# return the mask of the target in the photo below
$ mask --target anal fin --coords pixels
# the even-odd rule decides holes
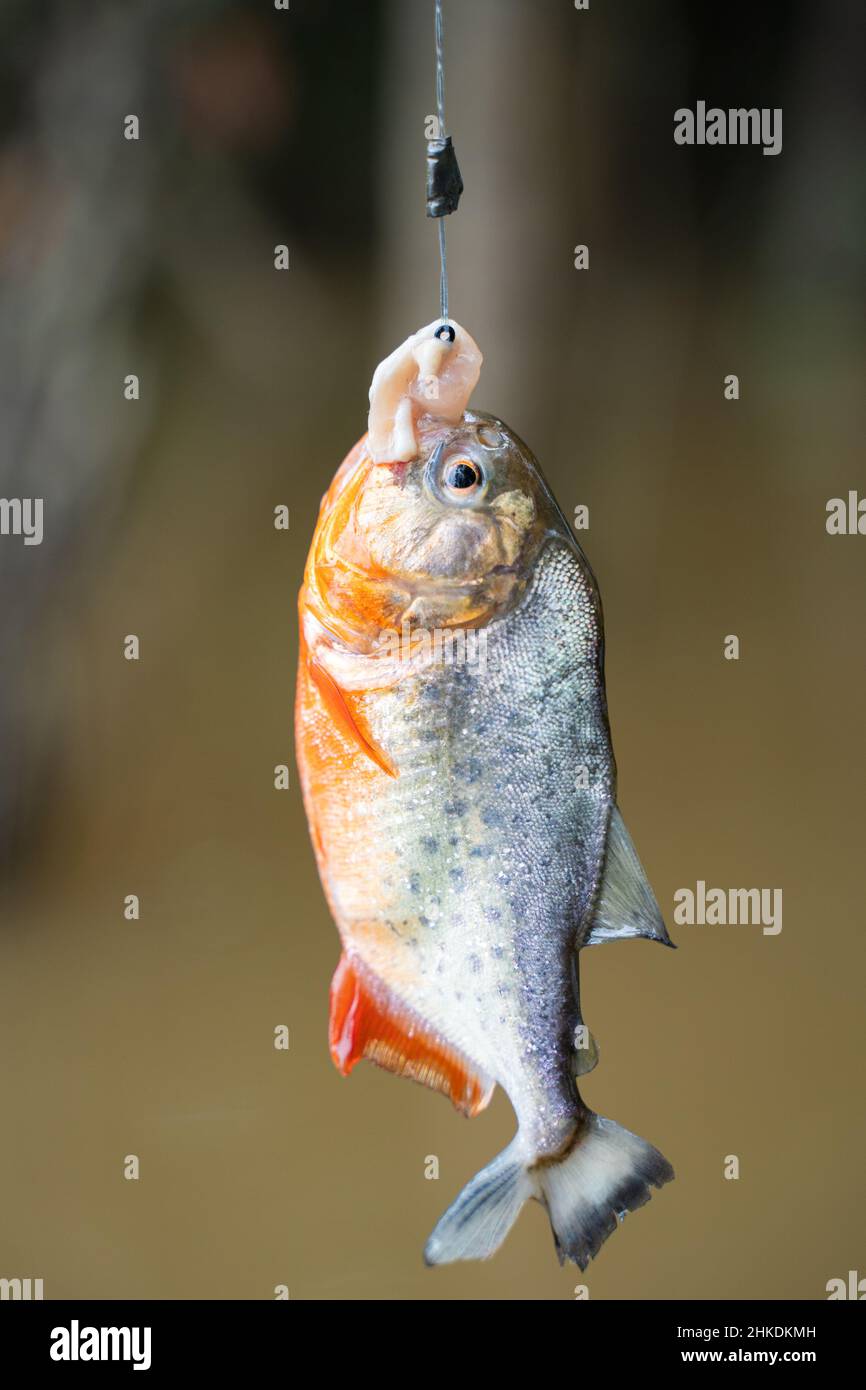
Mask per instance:
[[[341,957],[331,985],[329,1042],[332,1059],[340,1072],[347,1076],[359,1060],[366,1058],[394,1073],[411,1078],[447,1095],[458,1110],[471,1118],[488,1105],[495,1084],[478,1073],[462,1054],[432,1033],[377,980],[344,953]]]
[[[625,938],[644,937],[672,947],[659,907],[618,808],[615,804],[610,819],[603,876],[589,932],[581,945],[591,945]]]

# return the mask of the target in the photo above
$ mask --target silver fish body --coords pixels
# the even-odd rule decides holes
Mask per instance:
[[[616,783],[601,672],[601,623],[594,582],[575,545],[555,536],[547,539],[518,607],[487,627],[483,658],[460,664],[432,664],[413,684],[380,701],[372,731],[400,769],[398,779],[383,779],[374,812],[380,835],[398,856],[385,875],[392,939],[387,968],[392,971],[396,952],[409,956],[407,1002],[508,1093],[519,1121],[522,1141],[537,1158],[559,1150],[576,1127],[579,1104],[574,1086],[576,1030],[581,1022],[575,988],[575,953],[600,880]],[[374,950],[366,963],[375,974],[385,969],[382,952]]]
[[[638,935],[670,944],[656,903],[616,805],[616,775],[605,698],[603,620],[595,578],[528,448],[497,418],[468,410],[456,428],[418,428],[419,463],[382,465],[338,532],[323,573],[341,599],[366,560],[364,603],[379,603],[379,560],[359,543],[368,516],[370,541],[401,557],[423,555],[423,585],[414,571],[399,570],[400,602],[409,618],[401,631],[329,649],[330,674],[347,690],[357,689],[368,743],[381,768],[365,777],[363,800],[317,817],[320,864],[350,962],[371,982],[380,982],[437,1043],[465,1060],[488,1095],[496,1083],[507,1092],[519,1124],[513,1143],[470,1182],[438,1224],[424,1251],[428,1263],[487,1257],[500,1245],[526,1199],[537,1198],[549,1211],[558,1253],[584,1267],[624,1213],[643,1204],[674,1172],[654,1146],[587,1109],[576,1081],[597,1062],[597,1051],[581,1017],[577,954],[586,945]],[[486,480],[473,517],[460,501],[443,508],[436,484],[442,458],[476,469]],[[421,632],[425,621],[456,606],[461,615],[460,632]],[[380,672],[385,637],[399,646],[409,627],[410,647]],[[363,1052],[395,1070],[393,1049]],[[348,577],[336,581],[334,555],[339,546]],[[306,777],[308,807],[317,800],[311,776]],[[324,629],[312,623],[311,642]]]

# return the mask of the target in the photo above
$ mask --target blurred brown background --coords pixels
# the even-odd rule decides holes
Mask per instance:
[[[862,17],[854,0],[763,8],[637,0],[578,13],[564,0],[446,0],[447,111],[467,189],[448,227],[452,308],[487,356],[475,404],[501,414],[535,449],[565,511],[590,506],[585,544],[606,601],[608,689],[624,812],[669,922],[677,887],[782,887],[785,927],[773,938],[754,927],[673,927],[678,953],[629,942],[585,954],[582,994],[602,1060],[583,1090],[590,1104],[661,1146],[678,1179],[624,1224],[586,1274],[557,1265],[545,1215],[533,1203],[492,1263],[425,1271],[420,1252],[437,1216],[513,1132],[506,1098],[469,1125],[439,1097],[364,1065],[344,1082],[327,1056],[327,988],[339,954],[308,844],[292,757],[295,598],[320,495],[363,425],[374,364],[438,310],[435,229],[423,217],[423,120],[434,107],[431,0],[294,0],[288,15],[251,0],[133,0],[0,7],[0,494],[45,497],[44,545],[0,538],[0,1120],[0,1277],[43,1277],[46,1297],[269,1298],[280,1283],[297,1299],[564,1299],[585,1281],[593,1298],[823,1298],[828,1279],[866,1268],[863,1208],[863,726],[866,539],[825,534],[826,500],[865,487]],[[672,112],[697,102],[784,108],[784,150],[675,147]],[[273,790],[273,766],[292,765],[290,792]],[[141,401],[122,399],[128,372],[141,374]],[[125,634],[141,637],[141,662],[123,660]],[[273,270],[276,242],[290,245],[291,271]],[[127,113],[141,116],[141,140],[121,139]],[[740,662],[721,657],[726,633],[741,637]],[[141,895],[141,921],[123,919],[126,894]],[[723,377],[740,375],[741,400],[723,400]],[[278,503],[292,508],[288,535],[272,528]],[[572,247],[586,242],[591,270],[574,271]],[[140,1155],[140,1182],[122,1178],[128,1153]],[[288,1054],[272,1048],[279,1023],[292,1030]],[[727,1154],[740,1156],[740,1181],[723,1180]],[[425,1156],[436,1154],[440,1181],[424,1180]]]

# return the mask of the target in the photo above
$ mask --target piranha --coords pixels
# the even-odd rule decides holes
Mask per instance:
[[[362,1058],[442,1092],[468,1117],[485,1109],[497,1084],[506,1091],[519,1123],[513,1142],[467,1185],[437,1224],[424,1251],[428,1265],[491,1256],[530,1197],[547,1207],[559,1256],[584,1268],[622,1218],[675,1175],[657,1148],[583,1104],[576,1081],[596,1064],[598,1050],[581,1014],[578,960],[582,948],[631,936],[672,944],[619,810],[604,681],[602,612],[596,580],[530,450],[499,418],[467,408],[482,365],[478,346],[456,322],[439,320],[414,334],[376,369],[370,389],[369,431],[348,454],[322,503],[301,589],[296,741],[303,793],[319,874],[343,944],[330,995],[330,1051],[344,1075]]]

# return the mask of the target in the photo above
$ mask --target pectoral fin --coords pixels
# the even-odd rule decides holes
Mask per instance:
[[[590,945],[623,938],[644,937],[672,946],[654,895],[618,808],[614,806],[611,814],[603,875],[590,930],[583,944]]]
[[[383,752],[361,728],[345,694],[331,675],[314,656],[308,656],[308,667],[311,678],[321,697],[323,704],[334,724],[345,737],[388,775],[397,778],[397,771]]]

